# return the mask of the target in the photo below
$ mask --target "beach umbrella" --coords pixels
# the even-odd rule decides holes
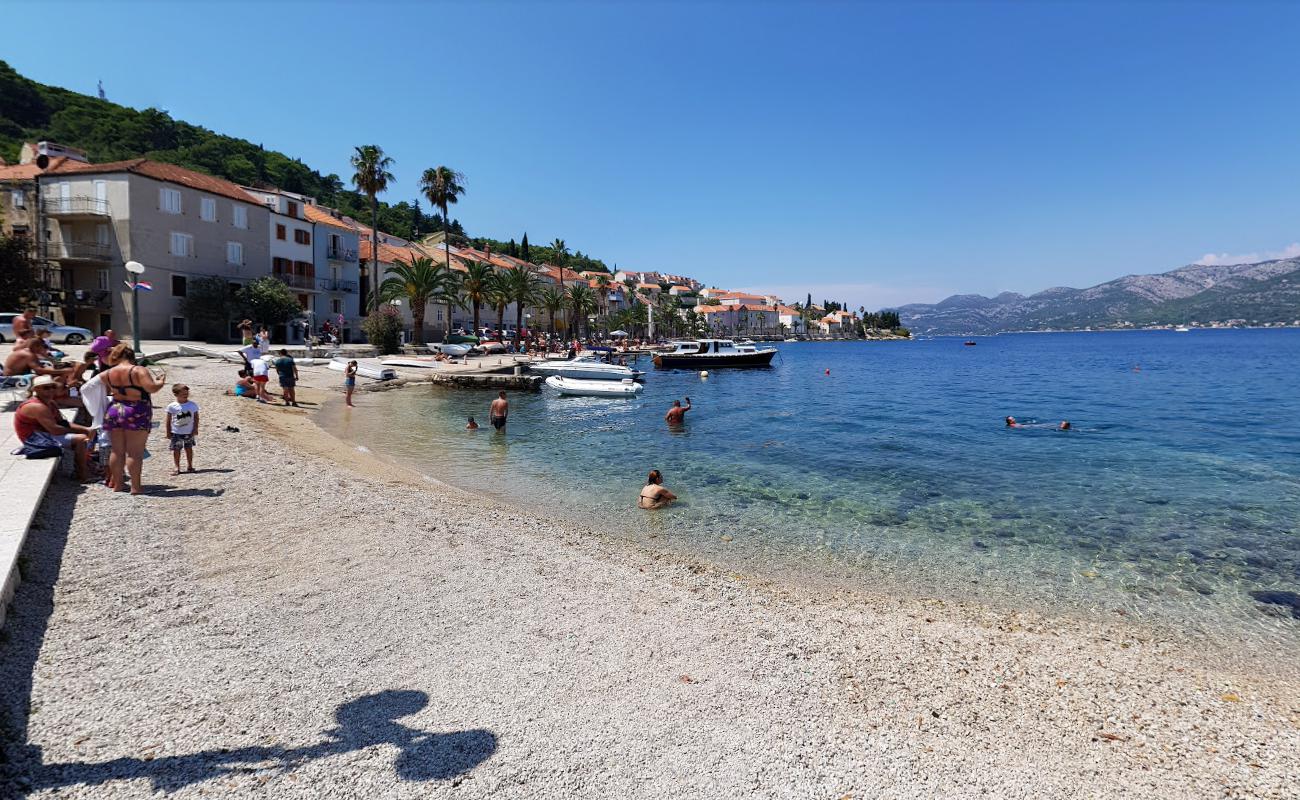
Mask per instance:
[[[616,338],[625,338],[629,336],[628,332],[621,330],[610,331],[609,336]]]

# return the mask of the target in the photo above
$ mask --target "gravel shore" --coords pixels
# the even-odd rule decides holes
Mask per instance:
[[[24,577],[0,640],[0,796],[50,797],[419,797],[856,798],[913,797],[1300,797],[1300,674],[1295,653],[1245,653],[1239,662],[1133,625],[994,611],[975,606],[784,586],[673,557],[424,480],[322,434],[305,409],[271,407],[223,395],[233,367],[199,358],[166,361],[170,379],[187,381],[203,411],[195,474],[170,477],[170,456],[157,432],[145,470],[146,496],[134,498],[56,479],[25,552]],[[300,397],[313,405],[338,395],[339,373],[305,367]],[[357,414],[375,399],[359,391]]]

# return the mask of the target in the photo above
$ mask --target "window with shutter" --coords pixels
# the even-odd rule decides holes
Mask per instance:
[[[201,199],[201,220],[208,222],[216,222],[217,218],[217,204],[214,198],[205,197]]]
[[[277,240],[286,240],[286,226],[282,224],[276,224],[276,236]]]
[[[177,214],[182,214],[182,203],[181,194],[179,190],[167,188],[160,188],[160,208],[164,213]]]
[[[235,228],[248,229],[247,212],[246,207],[238,205],[232,204],[233,212],[233,223]]]

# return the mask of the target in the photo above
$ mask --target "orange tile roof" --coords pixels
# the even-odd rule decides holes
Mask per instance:
[[[70,160],[63,156],[52,159],[46,170],[40,169],[35,163],[21,164],[0,167],[0,181],[29,181],[34,180],[36,176],[48,172],[54,172]]]
[[[92,164],[65,160],[64,164],[47,169],[44,174],[99,174],[125,172],[142,175],[160,181],[172,183],[264,207],[261,201],[229,181],[174,165],[143,158],[100,164]]]
[[[306,219],[313,222],[348,231],[356,231],[357,227],[348,223],[341,219],[335,217],[327,211],[317,206],[306,204],[303,208]]]

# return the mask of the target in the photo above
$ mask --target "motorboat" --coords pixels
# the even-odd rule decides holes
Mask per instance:
[[[644,377],[644,372],[635,370],[623,365],[606,362],[592,356],[583,356],[572,360],[532,362],[530,370],[539,374],[575,379],[602,381],[618,381],[626,379],[636,380]]]
[[[395,370],[372,361],[366,361],[358,360],[358,367],[356,375],[377,380],[391,380],[396,379],[397,375]],[[346,372],[349,361],[354,360],[342,357],[336,357],[328,365],[329,369],[341,372]]]
[[[662,368],[708,369],[714,367],[768,367],[777,352],[776,348],[759,348],[752,344],[737,344],[731,340],[719,339],[700,339],[675,342],[672,350],[656,354],[653,359],[656,366]]]
[[[636,397],[644,389],[644,385],[629,378],[616,381],[607,379],[591,380],[551,375],[545,379],[546,385],[558,391],[561,395],[618,398]]]
[[[964,347],[965,346],[977,346],[977,342],[973,340],[967,340],[963,342]]]
[[[1185,325],[1179,325],[1174,328],[1174,332],[1190,332],[1190,328]]]
[[[489,355],[502,354],[506,352],[506,345],[498,341],[483,341],[471,351],[477,354]]]

